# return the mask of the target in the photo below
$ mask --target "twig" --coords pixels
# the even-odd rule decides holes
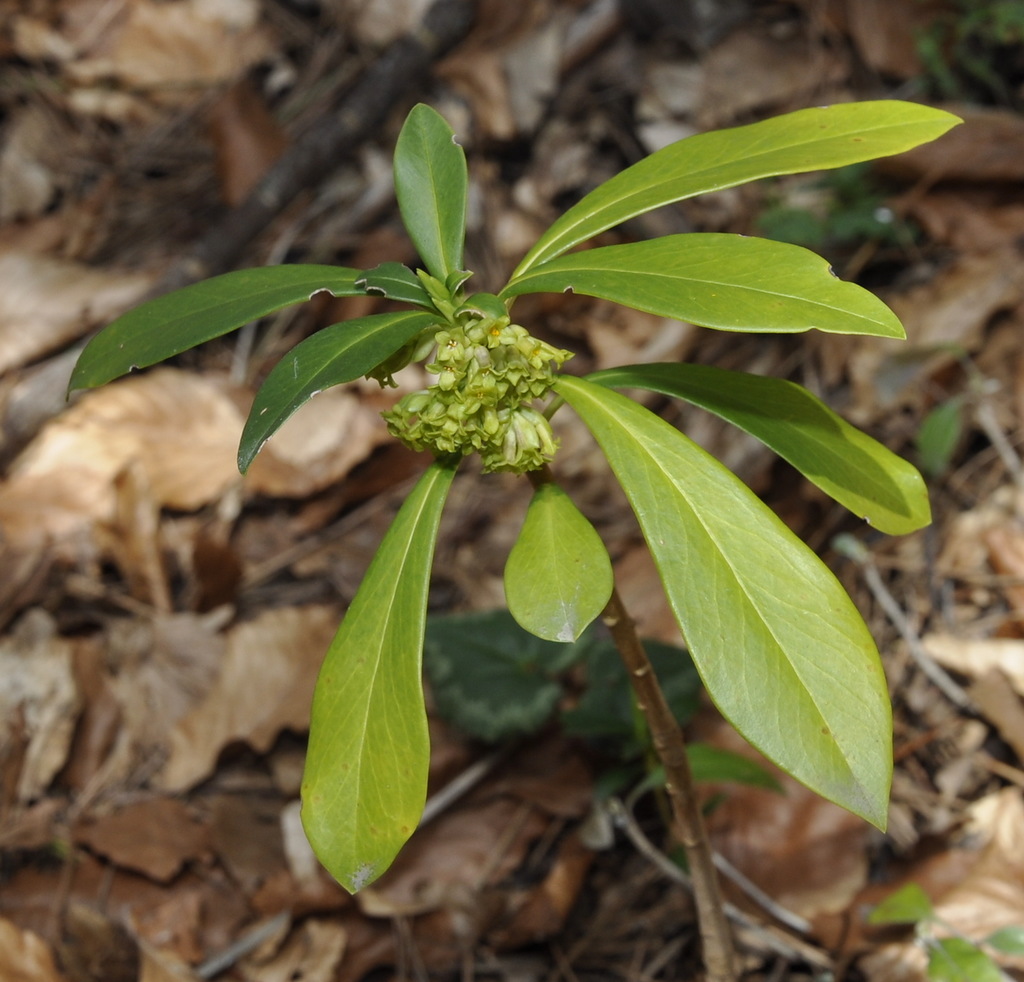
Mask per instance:
[[[612,595],[602,615],[627,669],[640,709],[649,727],[654,748],[665,769],[667,793],[671,804],[676,835],[684,848],[691,870],[705,965],[709,982],[734,982],[738,977],[732,940],[706,831],[701,814],[681,729],[669,706],[635,627],[617,591],[613,589]]]
[[[418,28],[393,42],[364,73],[334,109],[298,138],[291,148],[274,164],[244,202],[217,222],[188,256],[174,265],[152,292],[163,293],[230,268],[255,237],[301,192],[318,184],[380,127],[394,106],[423,83],[433,62],[453,48],[468,32],[475,15],[475,3],[470,0],[435,0]]]
[[[498,751],[480,759],[459,774],[426,801],[420,823],[421,827],[432,820],[468,793],[508,755],[508,751]]]
[[[841,554],[854,561],[861,569],[866,585],[884,612],[906,642],[910,655],[926,677],[952,702],[960,709],[974,712],[974,706],[966,691],[953,680],[950,675],[935,662],[925,649],[917,633],[893,596],[883,582],[869,550],[851,535],[843,534],[833,539],[833,546]]]
[[[808,943],[758,922],[730,902],[723,902],[723,910],[726,916],[739,927],[752,933],[766,948],[787,959],[806,961],[818,968],[827,969],[831,967],[831,961],[826,954]],[[616,826],[621,829],[634,847],[667,877],[692,891],[692,879],[675,863],[655,846],[643,832],[624,803],[615,797],[607,802],[608,810]],[[790,912],[785,911],[789,917],[802,921]]]
[[[202,979],[212,979],[230,968],[242,958],[254,951],[267,940],[272,937],[289,924],[292,915],[287,911],[283,911],[261,924],[257,925],[218,954],[208,959],[196,968],[196,975]]]

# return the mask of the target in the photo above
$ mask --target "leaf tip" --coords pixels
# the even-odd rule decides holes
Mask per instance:
[[[364,862],[359,864],[353,872],[348,876],[342,878],[342,885],[346,887],[350,893],[356,893],[375,880],[379,874],[375,863]]]

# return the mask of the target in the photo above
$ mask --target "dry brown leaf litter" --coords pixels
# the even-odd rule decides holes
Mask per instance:
[[[0,735],[0,975],[29,982],[195,978],[195,966],[266,924],[272,931],[231,970],[241,979],[359,979],[374,965],[406,975],[459,968],[509,975],[520,957],[531,977],[688,977],[693,952],[687,901],[634,857],[610,876],[575,836],[591,778],[556,776],[543,805],[528,756],[514,756],[466,802],[424,829],[387,889],[354,905],[318,872],[296,826],[295,799],[307,698],[340,601],[348,601],[416,463],[382,445],[381,397],[361,385],[324,393],[269,445],[244,483],[231,468],[251,387],[283,349],[336,312],[280,323],[249,357],[233,342],[83,397],[34,434],[18,402],[59,362],[46,359],[129,306],[224,203],[237,200],[336,88],[421,15],[423,3],[326,2],[319,24],[300,3],[194,0],[43,1],[5,6],[4,56],[14,68],[0,139],[0,276],[0,400],[7,467],[0,485],[2,731]],[[886,888],[862,885],[869,865],[897,882],[920,878],[963,931],[1024,920],[1012,890],[1013,836],[975,833],[975,813],[1011,829],[1020,794],[1021,710],[1016,690],[1020,579],[1013,457],[991,447],[992,420],[1014,450],[1024,395],[1019,344],[1019,116],[970,108],[967,127],[886,169],[902,183],[892,205],[926,230],[920,254],[886,294],[907,322],[910,345],[814,338],[796,344],[717,336],[577,298],[541,298],[530,308],[553,336],[584,348],[579,367],[683,357],[803,379],[904,453],[925,410],[970,388],[963,352],[989,388],[969,390],[968,429],[949,478],[937,487],[934,529],[876,549],[888,583],[930,652],[968,684],[980,718],[967,720],[941,699],[904,656],[904,644],[846,569],[884,648],[896,701],[898,770],[888,845],[821,802],[731,795],[719,841],[769,892],[816,915],[817,942],[873,979],[920,978],[915,952],[863,934],[862,913]],[[658,16],[654,2],[628,13],[599,2],[483,4],[477,33],[439,67],[436,98],[464,134],[473,169],[475,266],[493,286],[562,204],[653,148],[697,130],[823,101],[885,94],[854,70],[859,62],[888,77],[913,80],[918,69],[910,37],[933,5],[828,3],[721,5],[717,13],[683,4],[645,41],[630,33]],[[289,256],[369,266],[407,248],[393,224],[386,160],[401,108],[389,133],[252,247],[250,263]],[[437,606],[501,603],[501,564],[526,502],[521,488],[465,474],[452,496],[465,510],[447,522],[438,554]],[[620,575],[652,635],[675,636],[635,531],[586,436],[563,422],[564,475],[611,542]],[[849,521],[752,447],[694,413],[668,412],[746,477],[819,547]],[[647,219],[640,234],[707,228],[748,231],[760,192],[743,190]],[[439,729],[433,787],[468,764],[473,750]],[[757,978],[786,966],[752,941],[746,963]],[[562,744],[541,743],[542,756],[569,760]]]

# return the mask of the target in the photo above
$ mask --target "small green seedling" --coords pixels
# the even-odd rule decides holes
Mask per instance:
[[[983,949],[1009,955],[1024,956],[1024,929],[1017,927],[998,929],[976,943],[958,933],[937,915],[929,897],[917,884],[909,883],[889,896],[869,913],[868,922],[871,926],[914,924],[916,940],[928,954],[928,977],[935,982],[1008,982],[1009,978]]]
[[[408,306],[328,326],[296,345],[266,376],[244,428],[237,460],[243,473],[265,442],[296,409],[323,389],[369,375],[387,386],[402,366],[425,359],[434,381],[424,390],[404,395],[384,416],[394,437],[434,458],[392,522],[327,654],[316,686],[302,795],[305,832],[325,867],[353,892],[379,877],[417,826],[425,802],[429,747],[421,674],[428,581],[442,507],[461,460],[477,452],[485,470],[529,475],[535,491],[505,570],[506,598],[516,621],[541,639],[572,643],[614,600],[611,560],[595,529],[556,483],[548,466],[558,448],[550,417],[565,404],[582,419],[601,448],[636,514],[691,657],[712,700],[741,733],[784,771],[881,828],[885,825],[891,773],[891,710],[877,648],[854,605],[832,573],[736,476],[669,423],[616,390],[646,389],[690,402],[722,417],[766,443],[827,493],[883,532],[901,535],[930,521],[926,489],[917,471],[791,382],[693,364],[627,365],[580,378],[559,371],[572,354],[539,339],[513,319],[514,301],[523,294],[572,291],[719,330],[760,333],[818,331],[897,338],[905,334],[893,312],[866,290],[837,278],[824,260],[801,247],[731,234],[686,234],[573,251],[575,247],[638,215],[689,197],[766,177],[836,167],[899,152],[936,138],[958,121],[946,112],[896,100],[807,109],[758,123],[689,137],[640,161],[585,196],[541,235],[498,294],[468,293],[463,251],[468,180],[465,155],[443,118],[424,104],[411,110],[396,144],[394,175],[400,213],[425,268],[386,263],[374,269],[289,265],[231,272],[148,302],[111,324],[86,346],[71,377],[70,389],[99,386],[324,291],[337,296],[379,296]]]

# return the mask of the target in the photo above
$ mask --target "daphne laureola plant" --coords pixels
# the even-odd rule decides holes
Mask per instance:
[[[237,463],[244,473],[263,444],[297,408],[323,389],[369,375],[387,386],[408,363],[425,362],[432,384],[401,398],[384,416],[394,437],[434,458],[397,513],[326,655],[316,688],[302,795],[304,828],[323,865],[351,892],[382,874],[419,822],[425,799],[429,750],[421,671],[428,580],[442,507],[461,460],[477,452],[485,470],[529,475],[535,490],[504,572],[508,607],[521,625],[543,639],[573,642],[607,606],[614,592],[611,562],[598,534],[557,483],[548,464],[558,455],[551,417],[566,404],[588,427],[626,493],[653,556],[680,630],[712,700],[752,745],[813,790],[884,828],[892,767],[890,706],[878,650],[852,602],[826,566],[731,472],[677,429],[617,389],[647,389],[701,406],[764,442],[832,497],[884,532],[901,535],[930,520],[925,486],[914,468],[850,425],[803,388],[786,381],[695,364],[626,365],[579,378],[561,371],[572,353],[552,346],[512,319],[515,300],[526,293],[572,291],[718,330],[760,333],[820,331],[897,338],[905,333],[894,314],[870,292],[837,278],[823,259],[800,247],[732,234],[693,233],[571,251],[574,247],[631,218],[682,199],[766,177],[837,167],[899,152],[936,138],[959,121],[946,112],[908,102],[876,101],[807,109],[749,125],[689,137],[652,154],[587,194],[541,235],[498,294],[470,293],[463,255],[468,178],[465,154],[442,116],[422,103],[409,112],[396,145],[393,177],[401,216],[425,268],[386,263],[371,270],[318,265],[287,265],[234,271],[149,301],[106,327],[84,349],[71,377],[71,390],[101,385],[325,291],[336,296],[374,295],[407,307],[326,326],[298,344],[271,370],[257,394],[242,435]]]

